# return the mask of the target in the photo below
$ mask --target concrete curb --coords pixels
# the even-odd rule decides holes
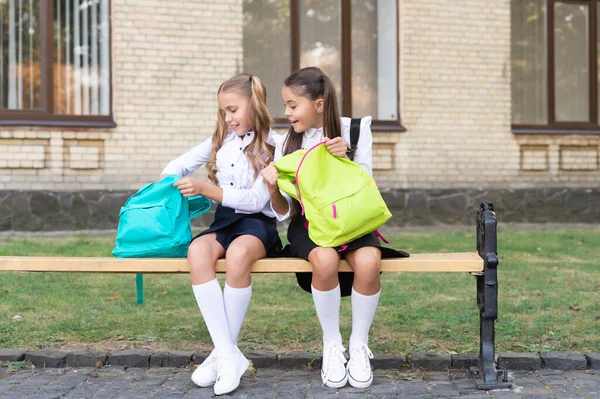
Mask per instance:
[[[6,362],[29,361],[37,367],[53,368],[76,367],[100,367],[104,365],[131,367],[187,367],[202,363],[209,354],[208,352],[161,351],[156,352],[144,349],[120,351],[111,353],[100,351],[81,351],[63,352],[50,349],[31,351],[19,349],[0,349],[0,361]],[[509,370],[531,370],[548,369],[568,371],[589,369],[600,370],[600,352],[589,352],[583,353],[569,352],[517,353],[498,353],[498,364],[503,368]],[[473,353],[449,354],[412,352],[406,355],[377,355],[371,362],[376,369],[387,369],[416,368],[437,371],[452,369],[466,369],[477,365],[478,355]],[[244,355],[258,368],[271,368],[290,369],[302,367],[318,368],[321,364],[321,355],[313,353],[286,353],[280,354],[249,352]]]

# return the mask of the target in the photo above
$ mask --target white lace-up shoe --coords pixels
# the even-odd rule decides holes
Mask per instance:
[[[323,361],[321,371],[321,375],[323,384],[333,388],[339,388],[345,386],[348,380],[348,374],[345,365],[347,361],[344,355],[345,349],[342,345],[338,343],[324,345],[323,356]]]
[[[246,357],[236,348],[236,352],[232,353],[219,353],[216,360],[217,372],[217,378],[214,387],[214,391],[215,395],[222,395],[234,391],[239,386],[241,377],[248,368],[250,363]]]
[[[217,378],[217,371],[216,362],[217,352],[215,348],[211,353],[196,369],[192,374],[191,379],[197,386],[202,387],[208,387],[214,385]]]
[[[350,347],[350,359],[347,366],[349,384],[354,387],[359,388],[367,388],[372,384],[373,378],[373,374],[370,361],[374,356],[366,344],[363,344],[356,347]]]

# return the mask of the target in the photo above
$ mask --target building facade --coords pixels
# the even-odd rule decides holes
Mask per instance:
[[[280,96],[282,81],[297,68],[312,65],[321,66],[338,85],[341,111],[347,116],[373,115],[374,174],[394,215],[394,224],[470,223],[481,200],[494,201],[500,220],[519,222],[594,222],[600,214],[598,63],[599,2],[559,0],[424,0],[200,0],[177,2],[162,0],[43,0],[23,2],[0,0],[2,67],[0,79],[0,230],[115,229],[121,204],[139,187],[157,179],[167,162],[213,134],[217,112],[216,91],[222,81],[243,70],[258,75],[267,86],[269,107],[279,132],[287,131]],[[204,179],[204,169],[194,175]]]

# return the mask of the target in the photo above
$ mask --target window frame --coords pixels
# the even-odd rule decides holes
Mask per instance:
[[[342,102],[340,112],[343,116],[352,116],[352,97],[351,88],[346,95],[345,87],[352,88],[352,52],[351,29],[352,4],[350,0],[338,0],[340,5],[341,25],[341,57],[342,61],[341,72]],[[289,0],[290,14],[290,37],[291,73],[300,69],[300,0]],[[371,125],[373,130],[381,131],[400,132],[405,132],[406,130],[402,123],[402,118],[400,112],[400,91],[398,87],[396,91],[397,101],[397,112],[398,118],[395,120],[378,120],[374,118]],[[398,17],[399,7],[398,1],[396,0],[396,44],[398,57],[400,57],[400,42],[399,38],[400,26],[400,21]],[[274,128],[289,128],[289,124],[286,118],[274,118]],[[399,61],[397,58],[395,71],[399,83],[400,81],[400,74]]]
[[[598,79],[599,73],[598,53],[599,33],[597,29],[599,14],[599,0],[546,0],[546,24],[547,28],[546,37],[547,88],[548,92],[547,107],[548,123],[543,125],[533,124],[514,124],[511,117],[511,130],[516,134],[600,134],[600,127],[598,111],[598,87],[599,83]],[[589,72],[589,122],[564,122],[556,121],[555,112],[555,73],[554,46],[555,42],[554,29],[554,10],[556,2],[587,5],[589,18],[589,58],[588,63]]]
[[[41,55],[41,110],[0,109],[0,126],[31,126],[64,127],[105,128],[117,127],[114,121],[113,104],[112,63],[112,1],[108,0],[109,16],[108,24],[109,28],[109,83],[110,87],[109,100],[109,115],[78,115],[56,114],[54,110],[53,52],[54,28],[53,30],[54,0],[41,0],[40,11]]]

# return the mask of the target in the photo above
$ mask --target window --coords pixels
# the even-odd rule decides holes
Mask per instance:
[[[273,117],[286,126],[280,94],[283,81],[294,71],[307,66],[318,66],[332,79],[336,87],[342,115],[359,117],[366,115],[372,115],[379,130],[404,130],[400,123],[399,110],[398,71],[398,47],[397,0],[243,0],[244,19],[243,32],[244,71],[256,74],[262,79],[267,89],[267,102]]]
[[[600,48],[599,33],[600,27],[599,0],[511,0],[512,52],[512,120],[514,132],[545,131],[599,133],[598,118],[600,111],[600,103],[598,99],[600,76],[599,64]]]
[[[0,125],[35,125],[58,126],[108,127],[116,126],[112,119],[110,65],[110,0],[0,0]]]

